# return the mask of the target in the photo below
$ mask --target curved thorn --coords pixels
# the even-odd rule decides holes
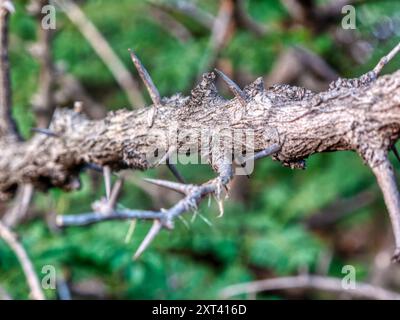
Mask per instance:
[[[188,185],[180,183],[173,182],[164,180],[154,179],[145,178],[143,180],[149,183],[169,189],[183,194],[187,194],[188,189]]]
[[[160,221],[156,220],[155,219],[151,228],[146,236],[135,253],[133,257],[133,260],[137,260],[141,255],[147,248],[149,246],[156,236],[160,231],[162,227],[162,225]]]
[[[215,70],[222,79],[228,86],[230,90],[231,90],[242,106],[246,106],[247,104],[247,95],[241,90],[237,84],[221,71],[217,69],[215,69]]]
[[[162,104],[160,95],[149,74],[135,53],[130,49],[129,48],[130,55],[133,62],[139,74],[139,75],[144,83],[153,102],[156,107],[161,106]]]

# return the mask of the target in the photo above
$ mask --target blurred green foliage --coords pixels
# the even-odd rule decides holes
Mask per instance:
[[[360,279],[366,276],[373,252],[370,241],[362,251],[349,256],[336,250],[334,238],[350,233],[361,225],[370,228],[378,221],[387,221],[382,200],[349,216],[330,232],[311,232],[303,223],[304,218],[342,197],[351,197],[361,191],[372,187],[378,193],[372,175],[354,153],[335,153],[312,156],[308,161],[306,171],[293,171],[269,160],[259,161],[251,178],[248,200],[244,203],[227,200],[224,218],[217,218],[218,213],[214,202],[209,209],[205,203],[199,210],[213,225],[208,225],[199,217],[187,228],[178,220],[174,232],[163,232],[137,262],[130,258],[150,226],[145,222],[138,222],[132,241],[127,244],[123,242],[130,224],[126,222],[109,222],[86,228],[74,228],[55,232],[49,229],[43,215],[18,227],[18,232],[40,275],[43,264],[54,265],[58,271],[65,270],[72,284],[94,279],[104,283],[108,297],[134,299],[218,298],[218,291],[230,284],[272,276],[295,274],[301,269],[315,270],[324,254],[333,251],[334,258],[328,272],[332,275],[340,275],[341,265],[356,264]],[[132,0],[107,1],[103,0],[89,0],[82,3],[82,8],[108,40],[115,51],[136,77],[126,48],[134,48],[150,72],[162,95],[170,95],[180,91],[187,94],[192,87],[208,44],[209,33],[191,21],[184,21],[188,28],[196,32],[196,37],[185,43],[178,42],[148,14],[151,7],[144,1]],[[264,37],[258,38],[246,30],[238,30],[228,45],[221,53],[221,58],[231,61],[234,70],[243,70],[255,76],[266,75],[281,52],[293,45],[301,45],[321,55],[342,75],[354,78],[367,70],[400,39],[400,33],[386,41],[378,41],[372,56],[366,64],[358,65],[348,57],[346,51],[336,47],[331,35],[327,33],[315,34],[304,27],[285,29],[282,22],[288,19],[288,13],[278,0],[269,1],[251,0],[248,7],[249,12],[259,23],[267,25],[271,31]],[[64,63],[68,71],[77,77],[94,98],[112,110],[128,106],[128,101],[105,66],[79,32],[62,13],[57,12],[57,32],[54,42],[54,59]],[[34,121],[29,102],[36,89],[39,69],[37,61],[28,54],[26,47],[36,36],[35,20],[25,12],[26,1],[15,1],[17,9],[11,20],[11,54],[14,114],[25,137],[29,137]],[[88,212],[92,201],[102,196],[104,190],[99,175],[94,185],[88,174],[83,174],[83,187],[80,191],[68,194],[55,189],[47,194],[37,194],[32,209],[36,212],[55,212],[59,214]],[[18,261],[6,245],[0,241],[0,283],[15,298],[27,298],[28,289]],[[400,12],[398,1],[384,1],[358,6],[358,33],[371,39],[374,26],[385,16]],[[126,184],[121,202],[125,206],[133,208],[152,208],[152,199],[133,182],[144,175],[172,177],[163,169],[137,174]],[[181,166],[180,170],[189,181],[201,182],[211,177],[210,170],[203,167]],[[201,6],[215,14],[218,8],[213,0],[201,1]],[[400,67],[400,59],[391,63],[387,70],[394,70]],[[50,298],[56,298],[55,290],[47,290],[46,295]],[[260,298],[276,298],[276,294],[262,294]]]

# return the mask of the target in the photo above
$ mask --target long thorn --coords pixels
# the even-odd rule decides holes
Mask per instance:
[[[107,165],[103,167],[103,171],[104,179],[106,194],[106,199],[108,200],[110,199],[111,191],[111,168]]]
[[[198,214],[201,219],[210,227],[211,227],[213,226],[211,222],[205,217],[201,214],[200,213]]]
[[[393,145],[392,148],[391,148],[395,156],[400,163],[400,155],[395,145]]]
[[[381,72],[385,65],[389,63],[400,51],[400,41],[387,55],[381,58],[379,62],[373,70],[373,71],[377,76]]]
[[[156,107],[157,105],[157,107],[162,105],[160,95],[149,74],[135,53],[130,49],[129,48],[130,55],[133,62],[139,74],[139,75],[144,83],[153,102]]]
[[[188,190],[188,185],[183,184],[164,180],[155,179],[151,179],[145,178],[144,181],[145,181],[152,184],[167,188],[168,189],[184,194],[187,194]]]
[[[189,230],[190,230],[190,226],[188,222],[181,216],[178,216],[179,219],[185,227]]]
[[[135,230],[136,226],[137,219],[133,219],[130,223],[128,231],[125,238],[125,243],[128,244],[131,240]]]
[[[176,166],[174,164],[170,163],[169,158],[167,160],[167,166],[172,173],[175,177],[180,183],[186,183],[185,180],[178,170]]]
[[[245,93],[241,90],[237,84],[221,71],[217,69],[215,69],[215,70],[222,79],[228,86],[230,90],[231,90],[242,106],[246,106],[247,104],[247,97]]]
[[[160,231],[162,227],[162,225],[159,220],[154,220],[153,224],[151,228],[146,236],[135,253],[133,257],[133,260],[137,260],[150,244],[154,239],[156,236]]]
[[[112,189],[110,197],[108,202],[110,207],[110,208],[114,208],[120,192],[123,185],[123,179],[118,179],[115,183]]]
[[[265,149],[247,158],[242,162],[245,163],[250,160],[258,160],[262,158],[270,156],[279,151],[282,148],[277,144],[273,144]]]
[[[58,137],[60,136],[56,133],[48,129],[40,128],[32,128],[31,131],[42,134],[52,137]]]

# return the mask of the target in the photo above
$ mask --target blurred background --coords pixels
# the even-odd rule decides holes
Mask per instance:
[[[386,209],[373,175],[357,155],[351,152],[313,155],[307,162],[307,170],[290,170],[269,159],[258,161],[250,179],[239,177],[234,180],[229,200],[225,201],[225,216],[219,219],[216,202],[199,207],[199,215],[193,222],[188,215],[186,224],[177,221],[175,231],[161,233],[138,261],[132,261],[132,255],[152,224],[139,221],[132,236],[127,235],[131,223],[124,221],[103,223],[83,228],[57,229],[52,221],[55,215],[90,212],[92,202],[105,195],[102,174],[89,171],[82,174],[82,189],[72,193],[53,190],[46,194],[36,192],[24,216],[9,218],[31,258],[40,277],[43,265],[52,265],[57,269],[58,290],[46,290],[46,298],[101,299],[217,299],[224,288],[237,283],[304,274],[343,278],[343,266],[354,265],[357,279],[400,293],[400,267],[389,264],[394,243]],[[373,68],[380,58],[400,41],[400,2],[396,0],[335,1],[291,0],[186,0],[118,0],[64,1],[64,9],[56,7],[56,30],[45,30],[40,25],[43,15],[40,9],[47,1],[13,1],[17,11],[11,16],[10,45],[14,116],[25,138],[29,138],[33,127],[46,127],[55,107],[72,107],[75,101],[82,101],[84,110],[91,118],[101,118],[110,110],[140,108],[151,101],[131,62],[127,49],[133,48],[148,70],[162,95],[169,96],[179,92],[188,94],[202,73],[218,67],[242,86],[263,75],[267,87],[278,82],[297,85],[316,91],[324,90],[336,77],[356,77]],[[128,208],[157,209],[170,206],[179,199],[178,195],[145,183],[144,176],[175,180],[165,166],[145,172],[124,171],[126,181],[119,203]],[[29,290],[17,259],[6,244],[0,240],[0,285],[12,298],[27,299]],[[350,298],[347,293],[328,293],[317,290],[297,289],[259,292],[255,295],[239,294],[235,298],[280,299]],[[190,183],[201,183],[213,177],[211,170],[203,165],[177,166]],[[342,6],[352,3],[356,14],[356,29],[342,29]],[[12,216],[13,203],[1,203],[0,215]],[[396,58],[385,69],[385,73],[400,69],[400,59]],[[219,92],[228,97],[226,86],[218,82]],[[391,158],[398,172],[400,166],[392,153]]]

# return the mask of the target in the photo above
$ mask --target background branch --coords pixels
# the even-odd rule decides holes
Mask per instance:
[[[40,282],[35,272],[33,265],[28,256],[25,250],[22,245],[18,242],[17,237],[18,236],[5,226],[3,222],[0,221],[0,236],[9,246],[14,252],[18,259],[20,263],[26,278],[29,287],[31,292],[30,292],[32,299],[39,300],[44,300],[45,298],[41,287]]]
[[[361,298],[381,300],[400,300],[400,294],[375,286],[365,283],[361,283],[357,281],[355,289],[345,289],[341,279],[331,277],[310,275],[299,275],[299,276],[276,278],[245,283],[229,286],[221,291],[220,296],[225,299],[242,294],[258,293],[266,291],[296,289],[308,289],[326,291],[338,293],[344,293],[357,298]]]
[[[142,107],[145,103],[143,97],[140,92],[137,82],[132,78],[131,74],[103,36],[96,27],[89,19],[76,3],[70,0],[55,0],[58,5],[62,8],[67,16],[76,26],[82,34],[111,72],[120,86],[124,91],[130,102],[132,107]]]
[[[9,51],[9,17],[11,12],[13,12],[14,8],[11,0],[0,0],[0,137],[10,139],[10,142],[21,140],[16,124],[12,116],[12,108],[11,85],[10,74]]]

